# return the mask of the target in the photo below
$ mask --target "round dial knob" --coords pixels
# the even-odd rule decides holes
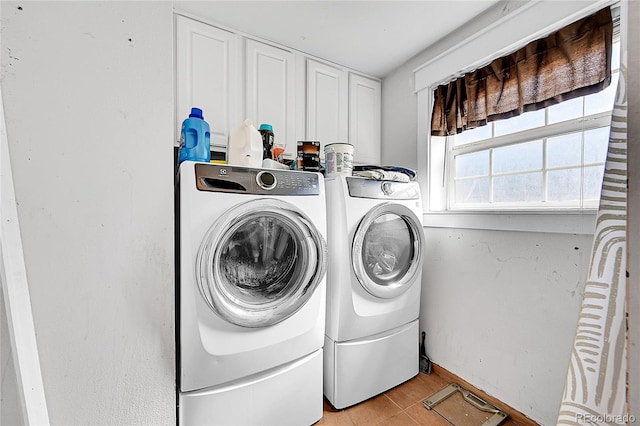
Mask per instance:
[[[259,187],[266,190],[270,190],[276,187],[277,183],[277,179],[271,172],[265,171],[260,171],[256,177],[256,181]]]

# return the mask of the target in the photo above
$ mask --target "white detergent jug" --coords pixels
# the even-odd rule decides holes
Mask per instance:
[[[229,145],[228,154],[228,164],[233,165],[259,168],[262,166],[263,152],[263,146],[262,137],[258,130],[253,125],[251,120],[247,119],[232,132]]]

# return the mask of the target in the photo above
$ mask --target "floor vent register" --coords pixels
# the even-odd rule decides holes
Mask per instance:
[[[423,403],[427,409],[435,411],[442,417],[451,423],[456,426],[498,426],[507,419],[508,415],[494,406],[488,403],[472,393],[468,390],[455,383],[451,383],[446,387],[427,398]]]

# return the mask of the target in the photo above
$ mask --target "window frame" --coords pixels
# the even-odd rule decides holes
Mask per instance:
[[[540,209],[528,208],[489,210],[484,209],[448,210],[446,197],[442,197],[443,178],[445,161],[440,161],[440,167],[432,167],[434,158],[443,158],[444,147],[430,142],[430,118],[433,102],[433,89],[456,76],[472,70],[498,56],[504,55],[533,40],[543,36],[604,7],[619,5],[619,0],[595,1],[585,5],[566,1],[552,6],[548,2],[510,3],[503,8],[492,9],[441,40],[439,44],[427,50],[424,55],[430,59],[414,69],[415,89],[417,100],[417,133],[418,177],[423,197],[423,221],[425,227],[433,227],[580,234],[593,234],[597,208],[584,208]]]
[[[552,201],[529,202],[521,201],[511,203],[503,202],[493,203],[493,178],[497,176],[522,175],[529,173],[542,173],[542,189],[546,199],[548,172],[552,171],[576,169],[583,171],[586,167],[605,166],[606,159],[600,162],[585,163],[582,158],[581,165],[548,167],[548,139],[561,136],[604,128],[610,128],[612,110],[592,114],[584,115],[587,97],[596,95],[592,94],[573,99],[582,101],[582,115],[572,119],[551,123],[551,110],[555,105],[540,110],[544,116],[544,125],[506,134],[495,136],[496,125],[504,120],[493,121],[485,125],[491,129],[491,137],[454,146],[447,140],[445,148],[445,170],[447,181],[444,190],[446,197],[446,210],[451,211],[485,210],[490,211],[510,211],[514,210],[547,211],[574,209],[591,211],[598,208],[598,200],[583,200],[581,195],[580,199],[572,202]],[[488,174],[490,202],[459,204],[455,200],[456,193],[455,156],[477,152],[483,152],[489,150],[489,170]],[[493,169],[493,149],[538,141],[542,141],[542,166],[538,169],[521,172],[496,173]],[[614,39],[612,44],[614,60],[611,72],[612,80],[611,85],[616,86],[620,70],[619,62],[620,56],[620,35],[619,22],[614,25]],[[584,138],[580,144],[584,149]],[[581,176],[581,188],[584,180]]]
[[[483,203],[462,205],[455,202],[455,164],[454,157],[460,155],[516,145],[539,140],[543,143],[542,151],[543,155],[542,168],[530,171],[543,173],[543,191],[547,189],[546,182],[547,171],[564,170],[600,165],[604,166],[604,162],[590,163],[583,163],[579,166],[567,166],[547,167],[547,139],[554,137],[603,128],[610,127],[611,117],[611,112],[603,112],[594,115],[572,119],[527,130],[499,136],[454,147],[446,148],[447,187],[445,189],[447,199],[446,203],[448,211],[460,211],[479,210],[496,211],[505,210],[552,211],[556,210],[560,211],[569,209],[590,210],[597,209],[597,203],[590,202],[577,204],[573,203],[551,202],[547,201],[536,203],[516,202],[512,203],[502,202],[494,204]],[[489,179],[498,176],[521,174],[517,172],[509,173],[494,173],[490,159]],[[547,109],[544,114],[548,116]]]

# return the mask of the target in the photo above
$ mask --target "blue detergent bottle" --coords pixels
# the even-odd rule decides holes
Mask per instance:
[[[193,107],[188,118],[183,121],[181,131],[181,137],[179,153],[179,164],[186,160],[193,161],[210,162],[210,125],[203,119],[202,109]]]

